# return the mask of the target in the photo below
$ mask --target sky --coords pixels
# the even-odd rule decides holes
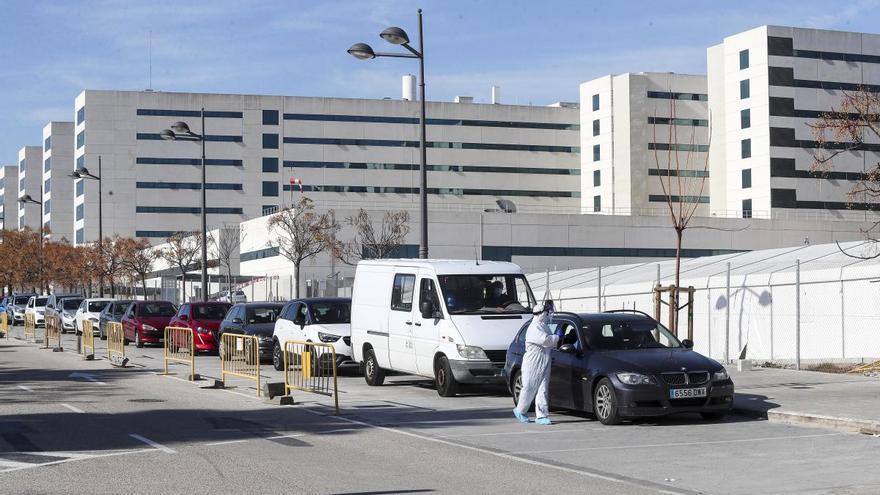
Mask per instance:
[[[648,71],[706,73],[706,48],[737,32],[767,24],[879,33],[880,0],[821,1],[799,0],[676,1],[501,0],[336,0],[147,0],[0,0],[0,164],[15,164],[19,147],[41,144],[41,129],[51,120],[71,121],[74,117],[74,98],[84,89],[144,90],[381,98],[400,98],[401,75],[418,72],[417,62],[407,59],[354,60],[345,50],[356,41],[369,42],[377,52],[397,49],[377,37],[384,27],[395,25],[406,29],[414,43],[417,38],[416,9],[424,9],[427,99],[449,101],[457,95],[473,96],[477,102],[489,102],[491,85],[499,85],[504,103],[544,105],[558,101],[578,101],[578,83],[612,73]]]

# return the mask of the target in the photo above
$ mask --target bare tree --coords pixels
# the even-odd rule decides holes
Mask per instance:
[[[816,177],[828,177],[836,157],[843,153],[870,151],[867,143],[876,143],[880,136],[880,93],[861,88],[855,91],[843,91],[837,108],[821,114],[817,120],[809,125],[818,144],[818,148],[813,154],[814,161],[811,171]],[[864,172],[859,173],[855,184],[848,192],[848,201],[851,207],[855,206],[874,211],[880,210],[880,161],[867,165]],[[880,227],[880,220],[876,220],[869,228],[862,230],[866,237],[873,244],[880,242],[876,234]],[[880,256],[880,252],[869,255],[852,254],[841,248],[842,252],[848,256],[860,259],[872,259]]]
[[[314,204],[312,200],[304,196],[290,208],[283,209],[269,218],[268,225],[271,235],[269,244],[279,248],[279,253],[290,261],[294,265],[295,275],[294,297],[299,297],[302,262],[315,256],[331,246],[339,229],[339,225],[336,221],[332,210],[323,214],[317,214],[314,210]]]
[[[179,269],[182,279],[180,302],[185,302],[186,298],[186,272],[192,269],[192,265],[197,262],[200,253],[201,241],[201,237],[200,233],[192,232],[177,232],[167,239],[168,246],[162,250],[159,256],[171,265]]]
[[[390,257],[403,243],[410,229],[409,224],[409,215],[407,211],[386,211],[377,231],[369,214],[364,209],[360,209],[358,213],[345,219],[345,223],[354,229],[354,237],[347,243],[337,242],[333,244],[333,255],[345,264],[354,265],[361,259],[381,259]]]
[[[690,133],[681,133],[687,143],[681,143],[679,139],[678,118],[676,112],[676,99],[669,99],[669,118],[665,140],[658,135],[656,108],[653,127],[654,161],[671,223],[676,235],[675,270],[674,287],[670,294],[671,329],[677,336],[678,322],[681,256],[684,233],[700,206],[708,175],[709,159],[708,149],[711,144],[711,115],[707,127],[707,132],[710,137],[705,151],[700,151],[696,143],[697,125],[690,125]],[[696,153],[704,153],[704,157],[699,157]]]
[[[147,240],[141,239],[126,238],[121,240],[120,253],[123,256],[121,262],[124,269],[130,274],[131,278],[140,282],[144,295],[144,299],[148,299],[147,292],[146,278],[153,270],[155,262],[159,256],[159,251],[153,248]]]
[[[225,266],[227,277],[227,290],[231,290],[231,281],[232,271],[231,260],[240,250],[241,245],[247,237],[247,232],[241,229],[239,225],[231,225],[219,229],[218,234],[219,239],[214,242],[218,253],[218,259],[222,276],[222,270]]]

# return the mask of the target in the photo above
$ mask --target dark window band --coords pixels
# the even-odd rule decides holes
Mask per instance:
[[[672,195],[670,200],[674,203],[684,202],[687,203],[694,203],[707,204],[710,202],[710,198],[707,196],[692,196],[688,195],[681,197],[676,195]],[[666,203],[668,198],[664,195],[649,195],[649,202],[657,202]]]
[[[657,176],[664,177],[668,176],[677,177],[679,176],[684,177],[709,177],[709,170],[690,170],[660,169],[652,168],[648,170],[648,176]]]
[[[427,189],[428,194],[441,195],[467,196],[471,195],[478,196],[515,196],[538,197],[573,198],[581,197],[579,191],[544,191],[522,190],[497,190],[450,188],[431,188]],[[327,192],[350,193],[373,193],[396,194],[419,194],[419,188],[415,187],[357,186],[325,185],[303,185],[303,192]],[[283,191],[291,191],[291,184],[283,184]],[[293,190],[299,191],[299,186],[294,186]]]
[[[136,164],[163,165],[201,165],[201,158],[171,158],[149,157],[138,157],[136,160]],[[243,166],[243,160],[220,159],[216,159],[206,158],[206,166]]]
[[[669,151],[670,149],[676,151],[683,151],[706,152],[710,151],[708,145],[675,144],[670,145],[669,143],[648,143],[648,149],[650,150]]]
[[[198,214],[202,211],[200,207],[181,207],[159,206],[136,206],[136,213],[177,213]],[[242,214],[243,212],[242,208],[224,207],[208,207],[206,210],[208,214]]]
[[[241,252],[240,259],[241,262],[251,261],[261,259],[277,256],[279,255],[279,247],[269,247],[253,251],[242,253]]]
[[[776,208],[799,209],[838,210],[869,211],[880,211],[880,203],[854,203],[834,201],[821,201],[797,200],[797,191],[793,189],[771,189],[771,207]]]
[[[785,67],[771,67],[768,67],[768,82],[770,86],[787,87],[794,87],[815,89],[855,91],[864,90],[870,92],[880,92],[880,85],[874,84],[853,83],[830,81],[799,79],[795,78],[793,68]]]
[[[465,165],[427,165],[428,171],[443,172],[505,173],[522,174],[565,175],[580,175],[580,169],[544,168],[487,166]],[[372,170],[394,170],[415,171],[421,167],[417,164],[384,163],[366,162],[325,162],[303,161],[284,161],[283,166],[287,168],[347,169]]]
[[[177,190],[181,189],[190,190],[201,190],[201,184],[197,182],[136,182],[136,188],[143,189],[166,189]],[[242,190],[242,184],[230,183],[206,183],[206,190]]]
[[[135,232],[135,237],[142,238],[168,238],[177,233],[176,231],[165,231],[143,230],[139,230]]]
[[[523,246],[482,246],[482,259],[494,261],[512,261],[512,256],[540,256],[545,257],[549,256],[566,257],[627,257],[650,258],[670,258],[675,257],[675,248],[620,248],[598,247],[594,248],[584,247]],[[737,253],[745,251],[739,250],[715,249],[682,249],[681,256],[689,258]]]
[[[578,153],[579,147],[543,145],[526,145],[499,143],[478,143],[444,142],[437,141],[425,143],[428,148],[451,149],[471,149],[494,150],[526,151],[547,152]],[[418,148],[420,145],[419,141],[393,140],[366,139],[330,138],[314,138],[286,137],[282,141],[288,144],[307,144],[353,146],[374,146]]]
[[[688,119],[678,118],[656,117],[648,117],[648,124],[667,125],[672,125],[697,126],[708,127],[709,123],[707,119]]]
[[[793,49],[793,38],[768,36],[768,55],[815,59],[824,60],[831,60],[851,62],[880,63],[880,55],[857,54],[853,53],[835,52]]]
[[[243,142],[242,136],[224,135],[206,135],[206,141],[217,142]],[[162,139],[158,133],[136,133],[136,140],[160,140]]]
[[[686,100],[695,101],[708,101],[708,94],[690,93],[669,92],[647,91],[647,98],[664,99]]]
[[[579,124],[503,121],[452,119],[426,118],[426,125],[469,126],[542,129],[567,130],[579,130]],[[384,123],[419,124],[419,119],[415,117],[385,116],[343,115],[312,114],[284,113],[283,119],[288,120],[339,122]]]
[[[137,109],[137,115],[142,116],[184,117],[201,117],[201,110],[185,110],[163,109]],[[205,110],[205,118],[243,118],[243,112],[227,111],[217,111]]]

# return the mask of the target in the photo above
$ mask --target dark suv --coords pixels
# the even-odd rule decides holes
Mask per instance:
[[[604,424],[615,424],[626,418],[690,412],[699,413],[706,419],[721,419],[733,406],[734,384],[721,364],[692,350],[693,342],[689,340],[680,341],[663,326],[647,314],[631,311],[613,311],[601,313],[555,313],[549,327],[561,337],[559,347],[551,351],[552,358],[549,397],[551,407],[579,410],[593,413]],[[520,369],[525,348],[525,335],[530,322],[522,326],[508,349],[504,373],[510,390],[516,403],[522,384]]]

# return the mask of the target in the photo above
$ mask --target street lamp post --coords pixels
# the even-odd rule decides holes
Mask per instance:
[[[39,240],[39,289],[41,293],[43,290],[43,270],[44,266],[43,251],[43,205],[42,196],[43,186],[41,183],[40,188],[40,200],[38,201],[34,199],[27,193],[18,200],[24,205],[29,204],[36,204],[40,206],[39,229],[38,228]]]
[[[173,141],[178,140],[201,142],[201,255],[201,274],[202,300],[207,302],[208,298],[207,255],[207,229],[206,206],[206,170],[205,147],[206,136],[205,131],[205,111],[203,106],[200,113],[201,119],[201,130],[202,134],[193,133],[187,124],[181,121],[175,122],[170,129],[166,129],[160,132],[161,139]]]
[[[415,58],[419,59],[420,76],[419,80],[420,96],[420,177],[421,181],[420,192],[420,228],[421,232],[419,252],[419,258],[428,258],[428,232],[426,146],[426,111],[423,38],[422,10],[418,8],[419,49],[415,49],[409,44],[410,40],[406,32],[398,27],[389,27],[380,33],[380,37],[389,43],[402,46],[411,53],[387,52],[375,52],[367,43],[357,43],[348,48],[348,53],[358,59],[365,60],[381,57]]]
[[[100,155],[98,158],[98,175],[94,175],[89,172],[87,168],[82,166],[69,175],[75,179],[90,179],[98,181],[98,254],[103,264],[103,242],[102,219],[102,182],[101,178],[102,174],[102,159]],[[99,269],[99,294],[102,298],[104,294],[104,286],[103,271]]]

